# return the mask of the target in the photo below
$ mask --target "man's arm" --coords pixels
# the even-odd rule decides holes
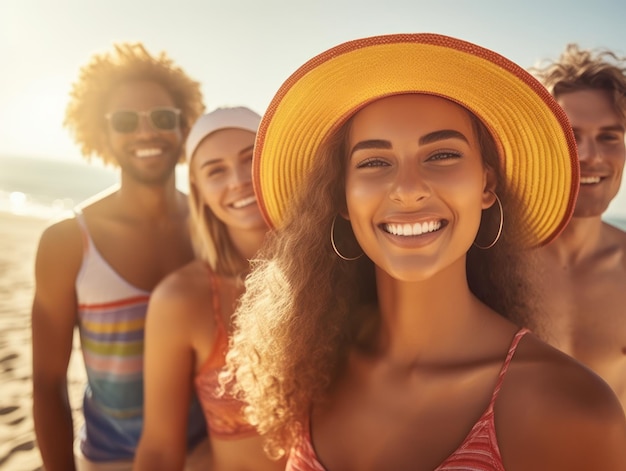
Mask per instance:
[[[82,257],[82,242],[80,232],[74,220],[65,220],[50,227],[41,235],[35,263],[35,292],[32,309],[33,407],[36,437],[43,461],[44,467],[47,471],[71,471],[75,469],[73,450],[73,425],[67,389],[67,370],[72,348],[73,334],[77,316],[77,304],[75,292],[75,281]]]

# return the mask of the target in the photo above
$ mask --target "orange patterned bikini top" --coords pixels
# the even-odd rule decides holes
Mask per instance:
[[[255,428],[246,421],[242,410],[244,403],[235,398],[227,388],[224,394],[220,395],[221,388],[218,379],[219,374],[225,364],[225,358],[228,348],[228,333],[221,314],[220,291],[219,279],[211,270],[210,280],[213,297],[213,314],[215,318],[216,331],[213,349],[201,367],[195,379],[196,392],[203,409],[211,438],[234,440],[257,435]]]

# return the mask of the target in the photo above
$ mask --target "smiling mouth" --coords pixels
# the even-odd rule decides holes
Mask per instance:
[[[390,223],[382,224],[381,227],[384,231],[392,235],[409,237],[412,236],[417,236],[438,231],[443,225],[441,219],[436,221],[426,221],[421,223],[407,224],[396,224]]]
[[[160,155],[162,154],[162,150],[159,148],[142,148],[144,149],[139,149],[135,150],[135,156],[139,158],[146,158],[155,156]]]
[[[580,184],[583,185],[595,184],[599,183],[602,179],[601,177],[597,176],[591,176],[587,177],[581,177],[580,180]]]
[[[229,205],[235,209],[240,209],[249,206],[253,204],[256,204],[257,201],[255,196],[251,196],[235,201]]]

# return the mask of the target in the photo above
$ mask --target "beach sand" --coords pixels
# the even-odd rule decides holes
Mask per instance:
[[[0,471],[28,471],[41,470],[41,459],[36,444],[32,413],[32,384],[30,312],[34,285],[34,259],[39,238],[49,221],[0,212]],[[85,378],[84,367],[78,348],[78,340],[75,334],[74,348],[68,373],[68,385],[71,405],[74,412],[74,422],[76,430],[80,427],[82,418],[80,411],[81,399]]]

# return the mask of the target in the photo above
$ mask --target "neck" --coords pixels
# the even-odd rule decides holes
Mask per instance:
[[[233,244],[241,256],[246,260],[252,260],[262,245],[268,230],[266,227],[261,227],[257,229],[234,230],[229,227],[229,235]]]
[[[170,218],[180,216],[182,211],[186,213],[185,198],[176,188],[174,174],[164,183],[151,185],[139,182],[127,176],[122,173],[121,180],[121,184],[117,196],[121,205],[127,213],[134,218],[146,220],[161,220]]]
[[[470,327],[480,315],[488,310],[470,291],[466,276],[465,257],[425,281],[413,282],[405,282],[394,279],[377,267],[377,280],[380,310],[382,319],[383,347],[391,357],[395,357],[402,361],[409,361],[413,359],[443,356],[450,350],[454,350],[453,345],[461,340]]]

